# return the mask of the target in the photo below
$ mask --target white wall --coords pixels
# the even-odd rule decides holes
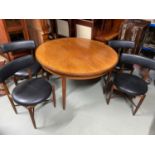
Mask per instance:
[[[76,27],[77,33],[77,37],[91,39],[91,28],[86,26],[80,25],[77,24]],[[61,20],[57,20],[58,32],[58,34],[65,36],[69,36],[69,30],[67,21]]]
[[[86,26],[80,25],[77,24],[76,27],[77,33],[77,37],[82,38],[92,39],[91,38],[91,28]]]
[[[61,20],[55,20],[57,21],[57,25],[58,33],[59,35],[68,36],[69,36],[69,30],[67,21]]]

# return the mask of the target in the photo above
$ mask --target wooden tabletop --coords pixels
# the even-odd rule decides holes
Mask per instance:
[[[102,75],[109,70],[113,68],[116,64],[118,60],[118,56],[116,52],[113,49],[101,42],[87,39],[77,38],[64,38],[62,39],[57,39],[45,42],[38,47],[36,51],[36,57],[40,64],[48,71],[59,75],[62,76],[75,79],[85,78],[89,78],[98,77]]]

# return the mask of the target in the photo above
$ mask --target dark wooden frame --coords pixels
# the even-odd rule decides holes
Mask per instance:
[[[145,98],[146,94],[142,95],[140,95],[140,99],[137,104],[133,102],[133,98],[138,97],[138,96],[131,97],[125,94],[120,92],[114,84],[112,84],[109,94],[109,95],[108,97],[106,93],[106,101],[109,106],[110,100],[112,97],[113,92],[115,91],[119,91],[120,95],[121,94],[131,102],[132,106],[132,114],[135,115],[143,102],[143,101]]]

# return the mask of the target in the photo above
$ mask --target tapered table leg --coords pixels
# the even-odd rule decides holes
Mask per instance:
[[[66,106],[66,78],[62,77],[62,102],[63,110],[65,110]]]

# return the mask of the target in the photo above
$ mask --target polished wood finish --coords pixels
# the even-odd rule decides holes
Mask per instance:
[[[82,78],[89,78],[102,75],[107,71],[114,67],[118,61],[118,57],[116,52],[111,48],[103,43],[86,39],[78,38],[65,38],[61,39],[57,39],[52,41],[49,41],[39,46],[36,51],[36,57],[37,59],[43,66],[45,68],[52,71],[52,73],[55,73],[62,76],[66,76],[66,77],[75,79],[79,77]]]
[[[62,77],[62,81],[63,109],[65,109],[66,101],[66,78],[75,79],[91,79],[102,76],[104,74],[110,70],[115,66],[118,61],[118,56],[116,52],[111,48],[103,43],[96,41],[86,39],[78,38],[64,38],[62,39],[57,39],[52,41],[48,41],[39,46],[36,51],[36,57],[37,59],[43,67],[44,69],[51,73],[53,73],[61,76]]]

